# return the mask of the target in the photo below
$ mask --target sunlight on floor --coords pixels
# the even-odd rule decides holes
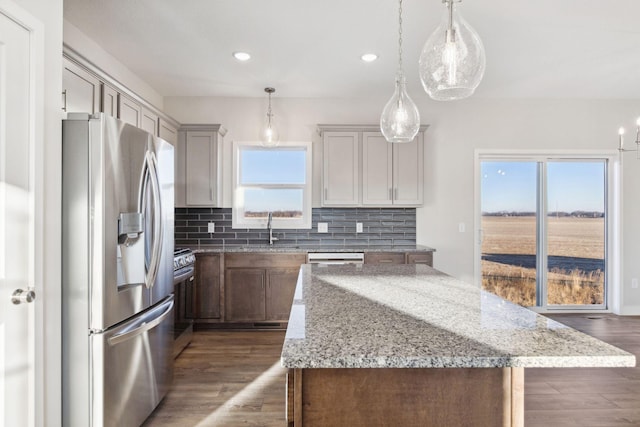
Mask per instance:
[[[283,369],[280,365],[280,361],[278,361],[235,395],[204,419],[198,423],[196,427],[208,427],[227,426],[232,425],[231,420],[234,414],[234,409],[240,407],[244,406],[258,396],[265,394],[264,390],[277,381],[285,381],[283,373]]]

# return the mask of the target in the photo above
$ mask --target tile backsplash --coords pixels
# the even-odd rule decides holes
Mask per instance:
[[[291,245],[303,247],[331,246],[339,248],[381,246],[412,247],[416,245],[416,208],[313,208],[312,213],[312,229],[273,229],[273,235],[279,239],[274,245]],[[268,244],[268,233],[266,229],[232,229],[232,208],[175,208],[175,247],[210,245],[241,246]],[[328,233],[317,233],[317,222],[328,222]],[[215,233],[207,233],[208,222],[215,222]],[[363,223],[363,232],[356,233],[356,222]]]

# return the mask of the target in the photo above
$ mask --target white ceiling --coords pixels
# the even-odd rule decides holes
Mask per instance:
[[[146,81],[163,96],[220,96],[263,97],[265,86],[275,86],[280,97],[363,97],[391,95],[397,60],[397,0],[64,0],[64,17]],[[464,0],[458,9],[480,35],[486,48],[487,67],[484,79],[474,96],[488,98],[532,97],[537,98],[615,98],[640,99],[640,0]],[[422,46],[441,18],[444,8],[439,0],[404,0],[404,61],[410,94],[415,98],[426,97],[418,79],[417,62]],[[253,57],[248,63],[239,63],[231,56],[234,51],[249,51]],[[376,52],[381,59],[369,65],[358,59],[364,52]]]

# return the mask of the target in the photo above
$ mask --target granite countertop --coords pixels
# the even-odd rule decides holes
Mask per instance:
[[[421,245],[410,246],[406,245],[398,246],[374,246],[364,247],[326,246],[316,245],[310,246],[278,245],[276,241],[273,246],[265,245],[244,245],[240,246],[234,245],[220,245],[202,246],[190,247],[196,253],[250,252],[259,252],[292,253],[325,252],[340,253],[367,252],[435,252],[435,249]]]
[[[622,350],[447,275],[425,265],[302,265],[282,352],[281,363],[286,368],[448,368],[524,367],[635,367],[635,356]]]

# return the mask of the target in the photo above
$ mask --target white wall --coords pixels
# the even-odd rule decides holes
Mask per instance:
[[[105,71],[113,78],[160,110],[163,110],[163,97],[140,77],[135,74],[108,52],[106,51],[92,39],[88,37],[72,24],[68,21],[64,19],[64,31],[63,35],[64,43],[80,54],[101,69]]]
[[[61,424],[61,404],[60,400],[61,390],[60,370],[61,362],[61,302],[60,298],[61,288],[60,280],[61,274],[60,244],[61,234],[61,122],[62,116],[61,103],[62,81],[62,34],[63,0],[13,0],[20,6],[43,23],[45,35],[45,49],[44,68],[45,72],[44,93],[44,169],[43,173],[44,187],[43,191],[44,219],[43,275],[44,279],[42,286],[45,295],[37,295],[44,307],[44,347],[43,351],[45,367],[45,389],[35,391],[44,401],[40,403],[44,408],[43,418],[35,420],[39,425],[56,426]]]
[[[620,125],[631,127],[640,113],[640,101],[608,100],[487,100],[475,98],[457,102],[439,103],[415,95],[424,124],[431,125],[425,135],[425,206],[417,210],[417,243],[436,247],[435,266],[439,269],[469,282],[474,281],[474,149],[597,149],[608,150],[617,148],[617,130]],[[219,123],[229,130],[224,139],[223,165],[224,205],[230,207],[230,143],[234,140],[256,140],[266,109],[266,98],[166,97],[165,111],[182,123]],[[273,97],[273,108],[282,139],[320,141],[315,129],[318,123],[377,123],[386,99],[286,99]],[[640,220],[633,220],[640,217],[640,162],[631,154],[627,154],[623,175],[623,285],[621,289],[623,303],[620,312],[626,314],[640,314],[640,289],[631,289],[631,278],[640,278],[640,263],[634,259],[640,250]],[[467,233],[457,232],[460,221],[467,224]],[[318,205],[317,193],[313,204]],[[313,176],[319,177],[317,167]]]

